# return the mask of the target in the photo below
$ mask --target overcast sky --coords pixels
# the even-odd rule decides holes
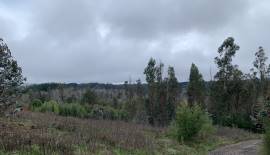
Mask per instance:
[[[139,78],[144,79],[143,71],[150,57],[153,57],[167,65],[174,66],[179,81],[184,81],[188,79],[190,66],[192,62],[196,64],[206,80],[210,79],[210,68],[213,73],[217,70],[213,60],[217,53],[217,49],[225,38],[232,36],[240,48],[234,60],[244,72],[248,72],[251,67],[255,52],[259,46],[263,46],[269,56],[270,44],[270,0],[264,0],[138,0],[23,0],[0,0],[0,35],[8,44],[14,56],[23,69],[23,73],[27,78],[29,83],[54,82],[99,82],[120,83],[130,78],[134,81]]]

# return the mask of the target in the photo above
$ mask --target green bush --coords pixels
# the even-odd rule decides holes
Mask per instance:
[[[88,115],[88,113],[85,107],[79,104],[73,103],[64,103],[60,104],[55,101],[51,101],[42,103],[40,100],[34,100],[30,105],[30,109],[33,111],[46,112],[50,112],[64,116],[82,117],[87,117]]]
[[[181,105],[183,106],[179,106],[177,110],[175,122],[172,125],[171,130],[172,134],[176,136],[179,142],[190,140],[195,137],[205,138],[214,132],[214,128],[212,124],[212,122],[207,113],[200,108],[200,107],[196,105],[192,107],[190,107],[185,103]]]
[[[50,112],[61,115],[62,116],[70,116],[83,118],[88,117],[99,119],[122,120],[127,120],[128,118],[128,114],[125,110],[117,109],[107,105],[98,105],[96,104],[92,106],[84,105],[82,105],[78,103],[64,103],[60,104],[55,101],[51,101],[42,103],[42,102],[38,100],[34,100],[30,105],[32,111],[45,112]]]
[[[38,99],[34,99],[30,104],[30,108],[31,110],[35,110],[35,109],[40,107],[41,105],[42,107],[42,101]]]
[[[66,103],[64,104],[60,104],[59,107],[59,115],[66,116],[80,117],[83,118],[81,117],[85,117],[87,116],[87,112],[85,108],[85,107],[82,106],[82,105],[74,103],[66,104]]]
[[[59,104],[57,102],[53,101],[47,101],[49,102],[44,102],[38,109],[38,111],[43,112],[51,112],[57,114],[59,114]]]
[[[102,119],[119,120],[127,120],[128,116],[127,112],[126,112],[123,110],[119,110],[109,106],[95,105],[94,105],[90,114],[91,119],[92,118],[98,119]]]
[[[253,124],[251,119],[250,119],[249,115],[245,114],[244,114],[238,113],[240,114],[229,114],[225,116],[223,115],[224,116],[219,116],[219,117],[215,119],[215,123],[223,126],[234,127],[240,128],[243,129],[247,129],[249,130],[253,128]]]

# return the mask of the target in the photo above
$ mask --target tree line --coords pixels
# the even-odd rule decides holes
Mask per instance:
[[[144,84],[138,79],[134,85],[126,81],[124,85],[120,86],[118,94],[112,93],[110,103],[106,103],[102,102],[103,105],[108,105],[115,109],[127,111],[129,119],[146,120],[150,125],[161,126],[167,126],[176,116],[176,107],[185,99],[190,107],[199,106],[210,114],[214,123],[227,126],[233,126],[250,129],[254,128],[254,122],[258,124],[269,112],[269,83],[270,69],[265,52],[264,47],[259,47],[254,59],[253,65],[249,73],[245,73],[240,70],[237,64],[233,64],[233,59],[241,47],[235,43],[234,38],[229,37],[217,48],[217,56],[214,60],[218,70],[213,80],[206,82],[203,77],[198,68],[193,62],[191,65],[188,85],[184,97],[180,95],[183,91],[180,86],[175,73],[174,67],[170,66],[166,69],[166,76],[164,76],[164,64],[151,58],[144,70],[145,80],[147,82],[146,89]],[[22,69],[18,65],[16,61],[12,56],[7,44],[0,38],[0,102],[1,110],[3,111],[12,104],[14,104],[22,84],[25,80],[22,74]],[[88,102],[93,108],[97,101],[88,101],[98,95],[93,94],[86,91],[84,95],[80,99],[80,103]],[[32,90],[41,89],[48,90],[51,86],[58,87],[63,91],[64,85],[57,84],[51,85],[46,85],[34,86]],[[69,84],[71,85],[79,88],[77,84]],[[73,98],[70,102],[76,102]],[[125,90],[123,94],[121,90]],[[60,97],[64,100],[64,96]],[[113,87],[111,84],[109,88]],[[94,86],[100,86],[95,84]]]
[[[240,48],[240,46],[236,44],[234,38],[229,37],[221,44],[217,51],[218,56],[214,58],[214,60],[218,70],[214,77],[214,79],[206,83],[197,66],[192,63],[190,71],[189,81],[186,93],[188,105],[190,106],[199,105],[201,108],[210,113],[214,123],[227,126],[233,126],[241,128],[252,129],[256,128],[262,118],[268,115],[269,97],[269,80],[270,68],[268,63],[267,65],[267,57],[263,48],[260,46],[255,54],[255,59],[253,63],[253,68],[250,69],[250,73],[243,73],[236,64],[233,64],[233,59]],[[156,64],[155,60],[151,57],[144,72],[148,86],[149,91],[146,102],[149,119],[149,123],[155,125],[162,125],[166,124],[175,117],[175,110],[181,99],[177,98],[180,89],[177,84],[177,79],[175,75],[173,67],[169,67],[168,72],[168,77],[162,78],[163,63]]]

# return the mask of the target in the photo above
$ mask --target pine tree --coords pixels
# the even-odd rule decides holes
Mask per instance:
[[[16,60],[12,57],[11,52],[6,43],[4,43],[3,39],[0,38],[0,114],[2,112],[1,111],[5,111],[9,106],[15,103],[15,99],[18,94],[19,90],[19,87],[24,83],[25,79],[22,74],[22,69],[18,65]]]
[[[202,108],[206,108],[204,102],[205,104],[205,94],[206,92],[205,87],[205,83],[201,74],[198,69],[196,65],[192,63],[190,71],[189,82],[187,93],[188,97],[188,103],[192,106],[196,103],[200,105]]]

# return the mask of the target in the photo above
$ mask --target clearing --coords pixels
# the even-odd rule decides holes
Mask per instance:
[[[171,138],[166,135],[167,129],[136,124],[128,122],[104,120],[82,119],[78,118],[58,116],[51,113],[40,113],[25,111],[13,117],[0,117],[0,155],[27,155],[31,154],[40,155],[48,154],[59,155],[63,154],[68,155],[83,155],[87,154],[110,155],[124,155],[128,154],[137,155],[160,155],[164,154],[169,155],[204,155],[208,154],[208,150],[213,150],[220,146],[230,145],[211,152],[211,155],[220,154],[226,152],[226,150],[232,149],[231,153],[240,153],[247,149],[252,154],[261,140],[249,140],[252,139],[260,139],[261,135],[234,128],[221,127],[217,127],[217,132],[213,135],[202,141],[198,140],[182,144]],[[246,142],[237,143],[241,141]]]

